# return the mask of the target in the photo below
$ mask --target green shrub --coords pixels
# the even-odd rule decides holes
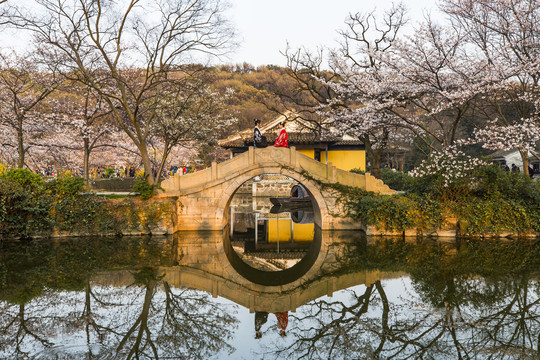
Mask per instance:
[[[26,238],[36,235],[46,235],[52,232],[54,222],[51,213],[51,207],[52,199],[48,194],[42,191],[40,187],[34,188],[38,182],[31,177],[27,177],[23,172],[17,172],[17,175],[24,175],[14,177],[16,181],[4,178],[0,179],[0,194],[1,214],[2,220],[0,224],[0,234]]]
[[[465,233],[472,234],[481,234],[500,233],[504,231],[521,232],[526,232],[532,229],[538,229],[538,223],[535,223],[535,219],[538,218],[538,212],[527,208],[521,201],[515,200],[509,200],[502,197],[491,197],[485,198],[471,197],[468,201],[457,205],[455,211],[462,224],[462,229]]]
[[[133,185],[132,191],[136,193],[140,193],[141,199],[146,200],[152,197],[154,193],[154,191],[157,186],[148,184],[148,182],[144,179],[140,178],[136,180],[135,179],[134,187]]]
[[[84,191],[84,179],[80,177],[66,177],[53,180],[47,183],[47,187],[58,197],[72,197]]]
[[[58,182],[57,193],[62,195],[69,196],[74,196],[78,194],[84,190],[84,179],[80,177],[70,177],[62,179]]]
[[[405,197],[401,196],[381,196],[366,192],[342,192],[342,196],[341,201],[346,211],[347,215],[361,220],[367,225],[374,225],[379,228],[383,228],[389,230],[403,231],[414,226],[414,203]]]
[[[540,182],[532,180],[526,175],[507,172],[496,166],[483,166],[476,169],[470,179],[456,181],[447,187],[442,186],[442,177],[436,174],[417,178],[387,169],[381,169],[382,180],[392,188],[405,191],[405,195],[391,196],[383,196],[335,184],[320,184],[324,187],[329,187],[341,193],[340,201],[344,206],[347,216],[362,220],[366,224],[392,231],[402,231],[408,229],[415,229],[426,232],[442,228],[446,217],[456,217],[460,222],[462,230],[465,234],[496,234],[507,231],[522,233],[533,231],[540,232]]]
[[[518,199],[529,202],[540,203],[540,183],[521,173],[508,172],[498,166],[492,165],[478,168],[475,173],[476,183],[473,190],[473,194],[479,197],[501,196],[507,199]]]
[[[411,189],[416,178],[411,177],[407,173],[396,171],[392,169],[386,168],[381,168],[381,180],[393,190],[402,191],[407,191]]]
[[[443,227],[445,221],[444,216],[446,208],[444,204],[427,194],[423,196],[417,196],[413,194],[406,196],[414,202],[416,210],[415,219],[415,228],[424,232],[434,231]]]
[[[362,212],[367,223],[379,226],[382,225],[385,229],[401,231],[414,227],[415,223],[413,216],[411,216],[414,210],[414,202],[404,197],[370,196],[360,200],[359,204]]]
[[[89,195],[78,195],[74,196],[67,196],[58,198],[54,204],[55,214],[55,222],[56,226],[59,230],[68,231],[76,233],[89,233],[95,230],[100,217],[103,216],[107,218],[111,216],[111,214],[107,214],[103,215],[103,204],[95,198]]]
[[[27,169],[23,169],[15,168],[16,169],[11,169],[2,175],[0,177],[10,182],[18,184],[26,188],[31,189],[35,191],[39,189],[44,183],[44,181],[40,175],[36,174],[31,171]]]
[[[84,187],[84,182],[82,178],[68,176],[45,182],[28,171],[16,169],[7,176],[0,176],[0,235],[24,238],[28,238],[38,235],[46,236],[57,230],[75,234],[94,233],[119,234],[125,231],[151,231],[159,225],[164,213],[170,213],[169,204],[152,204],[129,201],[106,201],[99,197],[83,193]],[[140,192],[143,199],[150,198],[156,186],[149,186],[144,180],[138,179],[138,186],[134,190]]]

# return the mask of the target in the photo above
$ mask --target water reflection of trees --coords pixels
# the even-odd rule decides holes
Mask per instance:
[[[119,358],[176,358],[205,359],[220,351],[233,351],[230,341],[238,322],[232,307],[217,303],[209,294],[191,289],[176,289],[163,279],[157,265],[169,263],[174,256],[169,241],[163,242],[144,239],[140,241],[124,241],[107,249],[101,240],[99,249],[93,247],[97,244],[90,240],[75,245],[71,243],[60,244],[46,243],[25,247],[4,245],[5,255],[0,260],[0,358],[56,358],[64,352],[81,351],[76,356],[87,358],[96,358],[105,354],[116,353]],[[134,279],[131,286],[107,286],[91,280],[97,272],[107,270],[110,275],[112,269],[136,269],[112,272]],[[81,348],[74,350],[72,344],[62,344],[63,337]]]
[[[287,340],[275,342],[264,356],[269,358],[314,359],[322,358],[415,359],[537,359],[540,339],[540,285],[538,279],[540,264],[540,246],[538,242],[487,242],[475,241],[452,244],[424,240],[419,242],[389,241],[345,243],[334,252],[339,260],[326,267],[322,277],[364,270],[405,271],[411,275],[398,280],[377,281],[367,286],[359,286],[327,298],[322,298],[300,307],[290,317]],[[229,307],[220,304],[208,294],[196,290],[175,288],[162,277],[160,267],[174,264],[178,253],[172,239],[157,242],[147,239],[118,241],[103,239],[94,241],[41,243],[10,248],[8,244],[0,244],[0,357],[11,358],[54,358],[61,352],[62,338],[78,343],[85,358],[98,358],[104,354],[115,353],[121,358],[207,358],[215,354],[233,350],[230,343],[238,321]],[[96,281],[96,274],[113,277],[108,281]],[[125,277],[115,283],[114,276]]]
[[[538,275],[540,255],[537,241],[528,243],[474,242],[456,245],[436,242],[409,243],[402,241],[382,241],[359,249],[352,259],[365,267],[407,270],[411,275],[410,280],[402,279],[400,284],[407,290],[406,295],[398,298],[387,294],[396,292],[396,281],[386,284],[380,281],[364,288],[346,291],[347,299],[342,296],[317,300],[298,309],[293,321],[297,325],[288,332],[295,340],[265,354],[271,359],[284,357],[309,359],[334,358],[413,359],[530,359],[539,357],[540,333],[540,290]]]
[[[144,286],[144,300],[137,316],[133,318],[131,327],[122,334],[122,338],[116,347],[116,353],[123,354],[126,359],[138,358],[142,357],[155,359],[166,358],[206,359],[220,351],[227,350],[231,353],[234,349],[226,342],[231,339],[237,321],[235,317],[228,312],[226,307],[221,306],[211,299],[208,294],[189,289],[173,289],[168,282],[162,281],[155,270],[145,269],[137,274],[138,281]],[[154,297],[159,289],[158,296],[154,301]]]

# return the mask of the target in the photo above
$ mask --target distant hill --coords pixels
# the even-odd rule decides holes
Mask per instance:
[[[255,67],[247,64],[239,65],[223,65],[209,69],[209,79],[213,88],[221,92],[225,92],[229,88],[233,90],[229,103],[234,113],[238,119],[237,130],[242,130],[253,126],[254,119],[260,119],[264,123],[275,118],[278,112],[283,112],[295,107],[290,94],[298,93],[296,89],[296,83],[288,73],[289,69],[271,65]]]

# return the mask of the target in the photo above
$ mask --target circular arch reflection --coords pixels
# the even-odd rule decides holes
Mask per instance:
[[[295,281],[307,273],[311,268],[317,259],[321,248],[321,242],[322,236],[320,228],[315,226],[314,238],[308,250],[301,260],[291,267],[280,271],[266,271],[255,268],[251,266],[243,260],[233,248],[231,242],[231,238],[228,231],[224,239],[224,249],[227,257],[230,263],[239,274],[246,279],[256,284],[268,286],[275,286],[284,285]]]
[[[252,282],[263,285],[281,285],[289,283],[299,278],[309,270],[317,258],[321,245],[320,228],[315,225],[313,200],[309,192],[296,179],[280,174],[264,174],[253,178],[240,185],[231,198],[229,210],[229,230],[224,241],[225,252],[231,264],[240,275]]]

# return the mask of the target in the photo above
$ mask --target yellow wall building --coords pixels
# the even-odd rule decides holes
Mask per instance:
[[[357,149],[349,149],[347,150],[329,150],[328,152],[325,150],[320,150],[318,160],[324,163],[330,162],[338,168],[349,171],[353,169],[359,169],[364,172],[366,168],[366,163],[365,150]],[[316,159],[316,149],[300,148],[298,151],[303,154],[312,158]]]
[[[349,171],[353,169],[359,169],[364,172],[366,168],[366,161],[365,150],[332,150],[328,152],[328,161],[326,158],[326,152],[321,152],[321,162],[331,162],[335,166],[341,169]]]

